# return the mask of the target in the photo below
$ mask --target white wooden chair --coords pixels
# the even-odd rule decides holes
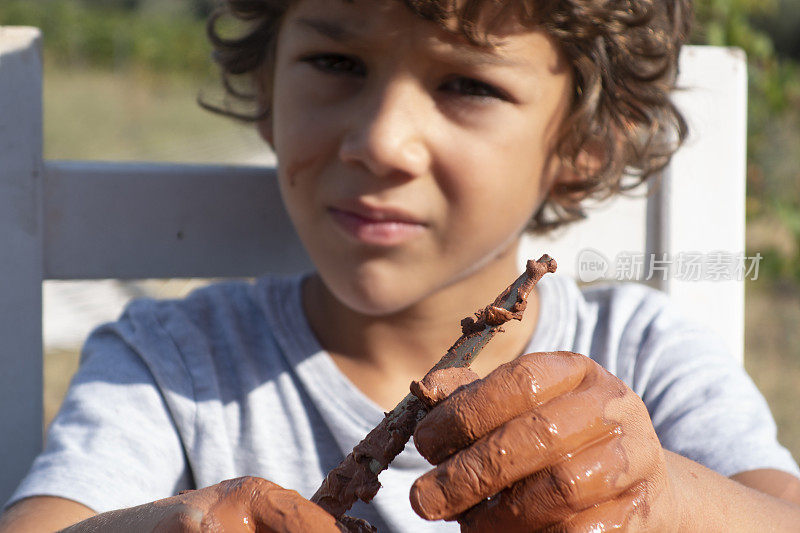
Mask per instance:
[[[42,158],[42,70],[40,34],[35,28],[0,28],[0,340],[0,450],[0,501],[6,501],[42,446],[42,280],[61,279],[203,277],[240,277],[291,271],[311,266],[282,208],[272,168],[49,161]],[[717,48],[687,47],[681,60],[681,85],[690,89],[675,96],[693,128],[691,139],[679,153],[663,177],[663,186],[648,198],[618,199],[553,239],[527,239],[519,255],[524,258],[546,252],[557,258],[561,272],[578,275],[577,255],[589,247],[609,260],[621,252],[660,253],[729,251],[744,252],[746,69],[742,52]],[[743,348],[743,281],[686,281],[653,279],[650,283],[669,293],[688,315],[707,324],[725,337],[733,355],[741,360]]]

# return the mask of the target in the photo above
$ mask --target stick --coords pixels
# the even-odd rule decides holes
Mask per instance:
[[[412,394],[408,394],[353,450],[337,467],[330,471],[311,500],[336,517],[340,517],[359,499],[368,503],[381,488],[377,477],[403,449],[413,434],[417,424],[427,413],[426,407]],[[546,254],[537,261],[528,260],[525,272],[497,297],[493,304],[476,313],[477,320],[470,317],[462,320],[462,335],[445,354],[438,363],[431,368],[426,376],[435,370],[452,367],[467,367],[505,322],[512,319],[521,320],[526,306],[529,293],[546,272],[556,272],[556,261]]]

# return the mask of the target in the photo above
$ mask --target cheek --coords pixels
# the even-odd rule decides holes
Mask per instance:
[[[522,128],[510,128],[508,134],[492,139],[480,138],[471,143],[462,143],[461,147],[471,144],[472,149],[453,150],[448,153],[449,166],[442,179],[441,186],[454,213],[450,221],[450,234],[458,236],[443,245],[451,253],[457,253],[456,249],[468,242],[488,254],[508,246],[528,224],[542,197],[542,178],[544,163],[544,149],[541,135]]]
[[[324,148],[324,143],[332,138],[334,134],[333,128],[340,122],[333,114],[329,106],[320,105],[310,93],[315,90],[310,83],[311,78],[303,72],[303,67],[298,65],[288,66],[281,60],[276,67],[276,81],[273,94],[274,116],[273,122],[276,150],[280,152],[286,157],[294,157],[297,152],[309,152],[311,148],[318,149]]]
[[[275,98],[275,110],[273,122],[274,148],[278,160],[282,186],[298,187],[302,188],[313,185],[309,181],[314,176],[322,174],[324,163],[337,149],[337,121],[321,110],[313,108],[305,103],[307,102],[291,92],[291,85],[285,85],[276,90]]]
[[[308,113],[304,112],[303,106],[289,98],[276,98],[276,109],[274,115],[274,130],[276,152],[278,156],[293,158],[299,153],[310,152],[309,147],[315,147],[322,143],[328,135],[323,126],[323,122],[315,123]],[[281,163],[288,163],[288,160],[282,160]]]
[[[494,138],[478,137],[453,141],[447,151],[447,163],[443,163],[441,187],[450,202],[464,210],[490,210],[510,216],[516,215],[527,218],[530,214],[524,212],[536,204],[537,199],[542,193],[541,188],[545,164],[545,153],[543,136],[536,127],[507,129],[505,133]],[[518,214],[519,209],[524,213]]]

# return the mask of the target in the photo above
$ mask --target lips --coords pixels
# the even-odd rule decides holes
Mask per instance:
[[[327,209],[339,229],[345,233],[348,237],[360,243],[377,246],[393,246],[401,244],[410,240],[424,232],[426,225],[421,219],[402,209],[388,206],[374,206],[358,202],[351,202],[338,204]]]

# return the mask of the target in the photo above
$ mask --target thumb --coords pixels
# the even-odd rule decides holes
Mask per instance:
[[[252,513],[255,520],[256,531],[266,533],[297,533],[313,531],[336,533],[340,533],[341,529],[337,525],[336,519],[320,507],[304,498],[296,491],[281,488],[277,486],[255,496],[252,503]]]
[[[433,371],[428,374],[420,381],[412,381],[410,388],[411,392],[430,410],[443,400],[449,396],[459,388],[478,380],[479,376],[469,368],[457,367],[453,367]]]

